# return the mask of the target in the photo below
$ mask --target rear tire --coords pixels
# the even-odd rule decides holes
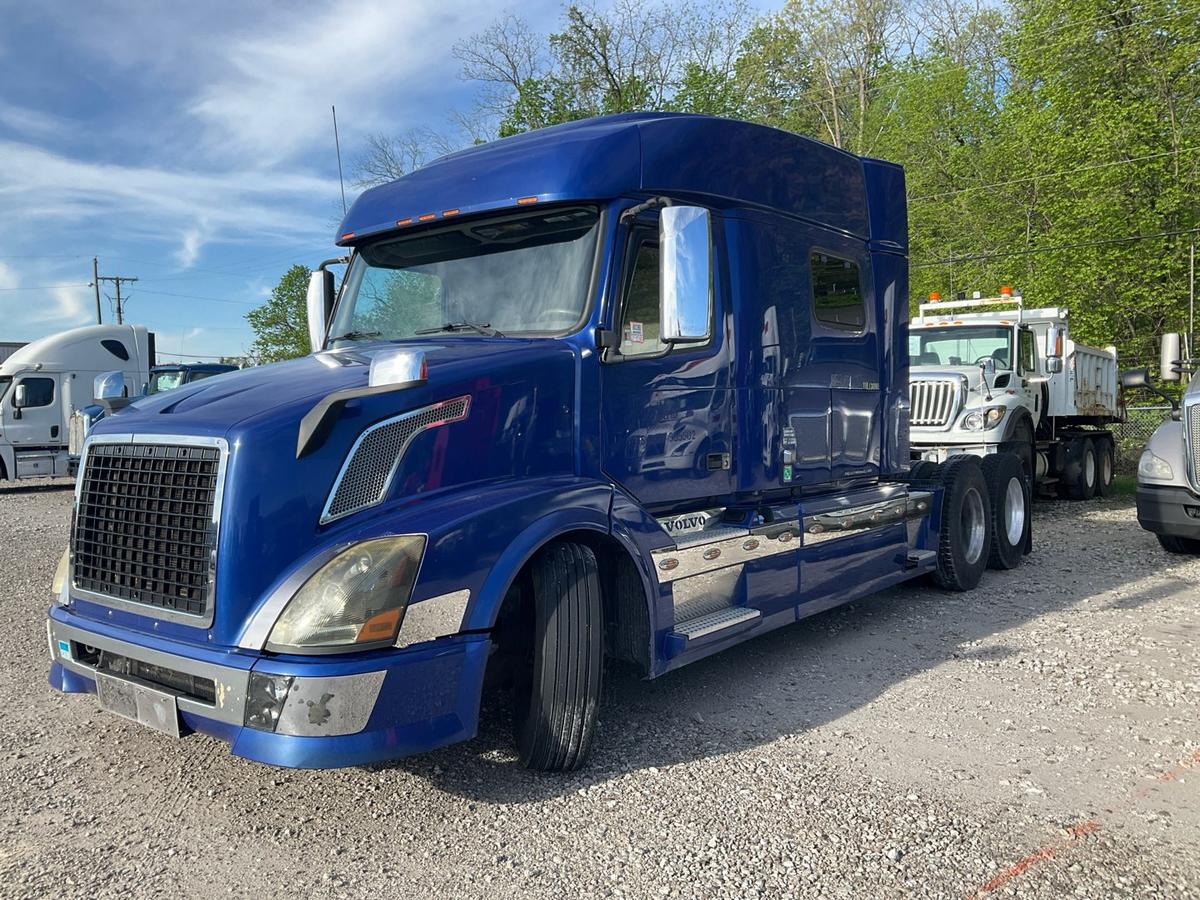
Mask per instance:
[[[1097,468],[1096,495],[1103,497],[1111,494],[1112,484],[1115,468],[1115,451],[1113,441],[1107,437],[1100,437],[1093,441],[1097,458]]]
[[[945,590],[967,591],[977,586],[988,564],[992,519],[988,489],[978,459],[972,456],[961,456],[948,461],[938,472],[943,489],[941,508],[937,565],[933,573],[933,581]]]
[[[1200,555],[1200,540],[1159,534],[1156,536],[1162,548],[1168,552],[1175,554]]]
[[[980,467],[987,484],[992,515],[992,538],[988,560],[989,568],[1005,570],[1017,567],[1022,561],[1029,539],[1031,498],[1027,476],[1018,457],[1010,453],[999,453],[983,457]]]
[[[909,483],[932,481],[936,480],[938,467],[936,463],[926,460],[920,460],[912,465],[909,471]]]
[[[1087,438],[1074,438],[1069,441],[1065,449],[1066,459],[1063,471],[1062,490],[1066,497],[1073,501],[1083,501],[1091,499],[1095,493],[1098,470],[1096,452],[1093,442]]]
[[[527,677],[519,680],[515,693],[514,729],[519,757],[527,768],[544,771],[570,771],[581,767],[589,752],[601,690],[603,658],[602,599],[596,559],[590,547],[570,542],[556,542],[543,549],[535,559],[531,571],[534,613],[532,658]]]

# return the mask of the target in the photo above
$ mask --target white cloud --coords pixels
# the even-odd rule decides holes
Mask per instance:
[[[60,137],[68,131],[69,127],[63,120],[41,111],[30,109],[0,99],[0,124],[31,137]]]
[[[183,234],[181,245],[174,255],[182,268],[189,268],[195,265],[199,258],[202,247],[207,240],[207,229],[197,228],[187,229]]]

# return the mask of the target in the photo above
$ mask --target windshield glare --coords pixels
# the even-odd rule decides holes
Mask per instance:
[[[148,394],[152,394],[173,389],[179,386],[183,375],[182,371],[172,371],[156,373],[151,379],[148,388]]]
[[[492,330],[505,334],[562,334],[576,325],[585,313],[594,262],[599,216],[594,208],[572,207],[473,222],[367,245],[356,254],[329,331],[331,346],[361,338],[400,339],[453,324],[483,326],[488,329],[462,327],[454,332],[472,337]]]
[[[919,328],[911,330],[909,339],[910,363],[914,366],[938,365],[949,366],[973,366],[989,358],[993,360],[997,369],[1012,369],[1012,353],[1011,349],[1012,329],[1001,326],[952,326],[932,329]]]

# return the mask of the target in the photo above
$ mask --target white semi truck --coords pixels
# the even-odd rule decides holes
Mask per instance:
[[[145,385],[154,361],[154,336],[142,325],[94,325],[53,334],[25,345],[0,364],[0,481],[37,477],[69,475],[68,433],[71,416],[77,410],[94,403],[94,381],[99,374],[121,370],[128,385]]]
[[[1113,436],[1105,427],[1122,419],[1115,348],[1095,349],[1075,342],[1071,337],[1068,310],[1058,307],[1026,309],[1021,295],[1006,287],[997,296],[943,301],[934,293],[910,327],[910,425],[912,458],[937,463],[962,453],[984,457],[1002,450],[1015,452],[1022,460],[1026,473],[1038,487],[1078,501],[1107,493],[1112,481],[1115,451]]]

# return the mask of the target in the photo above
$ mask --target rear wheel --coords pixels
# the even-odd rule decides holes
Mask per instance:
[[[981,468],[987,485],[992,515],[992,538],[987,565],[994,569],[1012,569],[1020,564],[1028,543],[1030,523],[1030,495],[1027,478],[1019,459],[1011,453],[998,453],[983,458]]]
[[[546,547],[534,560],[530,574],[533,599],[533,636],[531,658],[518,676],[515,692],[515,735],[519,756],[525,767],[545,771],[571,771],[583,764],[589,751],[601,690],[603,654],[602,600],[596,560],[591,548],[571,542],[557,542]]]
[[[1096,496],[1109,496],[1111,490],[1115,467],[1115,453],[1113,441],[1107,437],[1100,437],[1093,441],[1097,459]]]
[[[1061,487],[1065,496],[1074,501],[1090,500],[1095,494],[1098,470],[1095,446],[1089,438],[1079,437],[1070,440],[1065,449],[1066,456]]]
[[[971,590],[978,584],[987,566],[991,543],[992,517],[987,486],[978,460],[971,456],[961,456],[948,461],[938,472],[943,491],[937,563],[933,576],[935,583],[948,590],[961,591]]]
[[[1200,540],[1159,534],[1156,536],[1161,546],[1170,553],[1179,554],[1200,555]]]

